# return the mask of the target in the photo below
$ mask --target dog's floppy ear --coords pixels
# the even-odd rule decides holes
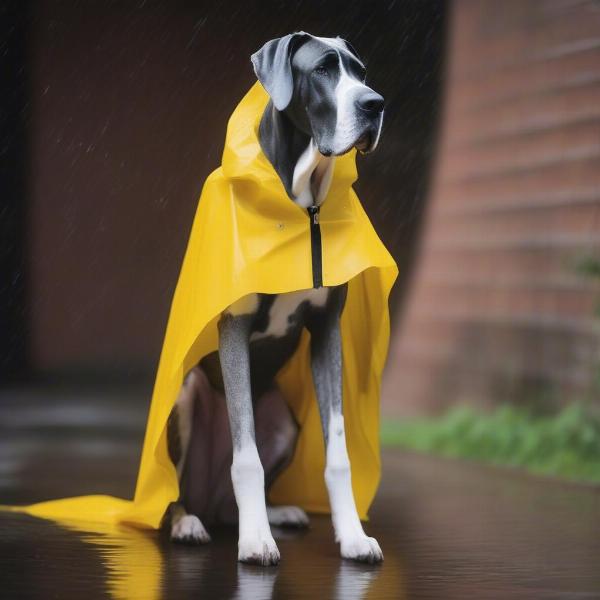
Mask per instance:
[[[251,59],[257,78],[269,94],[276,109],[282,111],[287,107],[291,99],[293,91],[293,81],[291,65],[291,59],[293,51],[301,40],[308,38],[309,34],[302,31],[266,42],[261,49],[251,55]]]

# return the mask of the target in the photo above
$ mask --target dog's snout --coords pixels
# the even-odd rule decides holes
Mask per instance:
[[[361,95],[357,100],[358,107],[362,110],[366,112],[374,114],[378,114],[382,112],[384,107],[384,98],[379,94],[371,90]]]

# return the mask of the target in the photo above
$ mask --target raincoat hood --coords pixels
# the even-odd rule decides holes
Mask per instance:
[[[269,97],[257,81],[243,98],[229,120],[221,167],[208,176],[202,191],[172,303],[150,408],[134,500],[126,500],[100,495],[49,501],[15,509],[46,518],[121,523],[158,528],[168,505],[179,497],[178,478],[167,451],[166,423],[186,373],[218,346],[217,322],[222,311],[238,299],[250,293],[284,293],[313,287],[309,214],[289,198],[278,175],[262,151],[258,139],[258,127]],[[379,482],[380,462],[378,437],[380,380],[387,352],[389,334],[388,295],[397,274],[396,264],[376,234],[352,187],[357,175],[354,150],[336,159],[332,182],[320,212],[323,286],[335,286],[348,282],[348,293],[341,319],[343,362],[343,396],[347,443],[352,472],[352,483],[359,516],[365,519]],[[275,504],[296,504],[309,511],[329,512],[329,505],[323,476],[325,452],[310,367],[309,334],[304,330],[297,351],[277,376],[277,382],[300,428],[294,457],[269,490],[269,501]]]

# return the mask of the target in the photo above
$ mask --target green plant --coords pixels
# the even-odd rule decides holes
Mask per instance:
[[[538,415],[528,410],[508,405],[501,406],[493,412],[484,414],[467,407],[453,408],[442,417],[404,421],[384,420],[381,429],[381,440],[384,445],[397,446],[430,453],[528,469],[532,472],[600,483],[600,418],[578,403],[569,406],[554,415]]]
[[[575,271],[581,275],[591,278],[600,278],[600,260],[589,256],[587,256],[578,260],[575,265]]]

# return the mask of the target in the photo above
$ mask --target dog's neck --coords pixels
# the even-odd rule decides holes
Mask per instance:
[[[262,116],[259,128],[259,142],[264,153],[273,166],[280,178],[288,195],[297,204],[305,208],[312,205],[321,205],[325,198],[329,189],[333,172],[334,157],[326,157],[320,153],[312,137],[298,129],[284,113],[279,111],[269,102]]]

